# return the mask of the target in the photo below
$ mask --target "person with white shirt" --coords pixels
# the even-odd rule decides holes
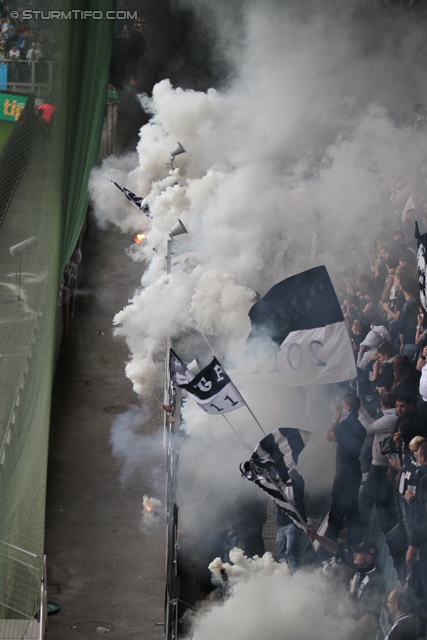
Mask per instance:
[[[397,519],[394,501],[392,485],[388,482],[387,475],[389,464],[388,457],[381,453],[381,448],[385,440],[393,435],[398,418],[395,407],[395,399],[394,394],[386,393],[380,397],[382,416],[376,420],[369,414],[363,406],[359,409],[359,419],[368,434],[374,434],[372,450],[372,463],[367,478],[360,495],[360,517],[363,528],[368,526],[370,513],[374,504],[381,507],[381,512],[383,520],[382,526],[386,533],[396,524]]]

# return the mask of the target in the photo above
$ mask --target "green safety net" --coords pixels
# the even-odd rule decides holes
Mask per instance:
[[[43,571],[45,503],[49,422],[57,321],[61,309],[59,305],[62,273],[77,241],[86,212],[88,176],[96,159],[102,129],[107,92],[109,63],[114,25],[114,20],[75,19],[32,21],[33,36],[44,44],[43,61],[16,65],[6,92],[17,97],[8,100],[7,114],[22,101],[22,109],[0,151],[0,375],[2,394],[0,409],[0,638],[22,638],[40,608]],[[115,2],[106,0],[57,1],[54,8],[62,10],[115,10]],[[37,108],[40,102],[56,106],[52,119],[45,122]],[[36,8],[50,10],[52,3],[38,2]]]
[[[84,20],[83,24],[84,28],[76,36],[74,40],[75,47],[80,54],[78,62],[79,74],[73,73],[69,81],[76,98],[73,108],[74,139],[70,141],[69,158],[69,171],[67,183],[67,200],[63,252],[63,268],[70,257],[75,246],[85,217],[88,203],[88,193],[87,188],[90,172],[96,162],[99,148],[107,94],[110,56],[114,25],[113,20]],[[115,0],[89,0],[81,3],[85,10],[106,12],[115,8]],[[73,3],[75,9],[78,3]],[[99,28],[101,22],[104,28]]]

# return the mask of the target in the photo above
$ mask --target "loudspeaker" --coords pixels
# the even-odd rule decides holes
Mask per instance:
[[[177,143],[172,152],[171,151],[171,155],[174,159],[175,156],[186,152],[184,148],[181,144],[182,143],[177,142]]]
[[[187,234],[188,232],[185,227],[183,223],[178,219],[177,221],[170,231],[169,234],[171,237],[175,237],[182,234]]]

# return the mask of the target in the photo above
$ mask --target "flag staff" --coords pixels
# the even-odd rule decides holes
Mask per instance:
[[[236,430],[228,419],[224,414],[221,414],[223,418],[228,424],[231,428],[237,437],[241,442],[244,447],[245,448],[249,449],[252,451],[253,449],[254,448],[243,440],[243,439]]]
[[[212,354],[216,354],[215,353],[212,346],[211,345],[204,334],[203,333],[203,332],[198,329],[198,330],[200,334],[203,338],[212,352]]]
[[[258,420],[245,400],[245,405],[252,416],[261,430],[264,435],[267,435],[262,426]]]

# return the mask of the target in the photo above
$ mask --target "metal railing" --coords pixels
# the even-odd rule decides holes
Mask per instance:
[[[7,79],[5,83],[0,82],[0,86],[1,90],[10,91],[18,91],[22,93],[34,94],[39,98],[50,93],[52,88],[53,76],[53,61],[6,60],[0,63],[0,67],[7,64]]]

